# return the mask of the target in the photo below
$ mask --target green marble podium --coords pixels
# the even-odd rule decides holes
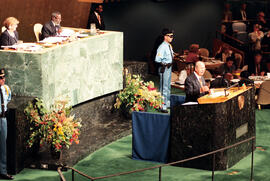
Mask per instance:
[[[43,99],[45,103],[49,106],[56,100],[69,98],[71,105],[75,105],[74,110],[75,115],[82,118],[84,127],[81,134],[79,145],[73,145],[69,150],[65,151],[64,161],[70,165],[72,165],[77,162],[84,156],[106,144],[116,139],[130,123],[126,122],[115,113],[111,112],[115,99],[115,93],[123,88],[123,33],[119,32],[105,31],[104,34],[86,37],[67,44],[59,45],[49,48],[45,48],[37,52],[32,52],[5,50],[0,50],[0,68],[6,68],[6,83],[10,86],[13,96],[11,101],[8,106],[9,110],[7,117],[8,121],[8,132],[7,163],[9,174],[15,174],[22,170],[25,166],[32,164],[32,157],[31,150],[26,148],[26,143],[29,133],[29,124],[23,112],[28,102],[33,100],[35,96]],[[49,161],[41,158],[35,160],[40,163]],[[109,126],[102,126],[110,122]],[[121,122],[114,121],[121,120]]]
[[[122,69],[123,71],[123,32],[104,31],[106,32],[103,34],[92,36],[68,43],[50,48],[46,48],[38,52],[10,51],[0,50],[0,68],[5,68],[7,72],[6,82],[11,88],[13,95],[17,96],[38,97],[43,99],[47,106],[51,105],[56,100],[69,98],[71,105],[75,105],[97,97],[121,90],[123,86]]]

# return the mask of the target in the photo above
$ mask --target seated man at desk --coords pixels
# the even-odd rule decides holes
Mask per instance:
[[[250,75],[255,76],[264,76],[267,70],[266,71],[266,66],[263,61],[262,58],[263,58],[261,53],[259,50],[257,53],[256,51],[253,57],[253,60],[248,67],[248,73],[249,71]]]
[[[61,32],[61,25],[60,27],[61,19],[61,13],[59,12],[53,12],[51,16],[51,21],[47,22],[42,28],[41,33],[41,40],[42,40],[47,37],[54,36],[55,36]]]
[[[220,75],[223,75],[227,73],[231,73],[231,74],[235,73],[236,69],[235,65],[234,64],[235,60],[233,56],[230,57],[229,56],[226,60],[226,63],[221,66],[220,67],[218,71]]]
[[[195,65],[195,70],[191,75],[186,78],[185,83],[185,88],[186,98],[185,102],[197,102],[197,99],[200,97],[205,95],[209,93],[210,90],[209,90],[208,86],[206,86],[205,80],[203,76],[205,72],[205,66],[204,62],[201,61],[197,61]]]

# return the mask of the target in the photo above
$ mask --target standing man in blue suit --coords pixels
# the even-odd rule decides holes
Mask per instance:
[[[159,90],[164,98],[164,103],[162,107],[162,112],[168,112],[167,109],[170,108],[170,102],[171,80],[172,64],[174,53],[172,47],[170,43],[172,42],[173,38],[173,31],[172,31],[168,29],[163,29],[162,34],[164,38],[164,40],[160,45],[157,50],[157,53],[155,58],[155,62],[159,63],[159,67],[158,71],[160,78],[160,88]]]
[[[12,176],[7,174],[7,169],[6,171],[7,164],[6,153],[6,149],[7,129],[7,121],[6,117],[7,105],[10,101],[11,99],[11,93],[10,88],[6,85],[5,84],[5,76],[4,69],[0,69],[0,105],[1,103],[0,110],[0,179],[4,179],[11,180],[14,178]]]

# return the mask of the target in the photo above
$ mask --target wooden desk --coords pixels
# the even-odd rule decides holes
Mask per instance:
[[[245,88],[247,87],[241,88],[243,87],[237,88],[239,87],[234,87],[226,91],[227,96],[225,96],[225,93],[224,88],[221,88],[213,89],[214,93],[211,95],[208,94],[202,97],[198,98],[198,103],[201,104],[221,103],[229,100],[241,94],[247,90],[252,88],[250,87]],[[218,96],[219,95],[224,94],[221,96],[216,97],[215,94],[216,92]]]
[[[211,70],[217,69],[225,63],[219,60],[213,60],[215,61],[210,61],[204,62],[205,64],[206,69]]]

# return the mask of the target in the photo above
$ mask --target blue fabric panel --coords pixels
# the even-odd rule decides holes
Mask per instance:
[[[132,154],[133,159],[145,160],[150,161],[167,163],[170,132],[170,115],[168,114],[151,113],[145,112],[133,112],[132,115]]]
[[[185,101],[185,96],[177,95],[172,94],[170,98],[170,105],[172,109],[175,105],[180,105],[184,103]]]

